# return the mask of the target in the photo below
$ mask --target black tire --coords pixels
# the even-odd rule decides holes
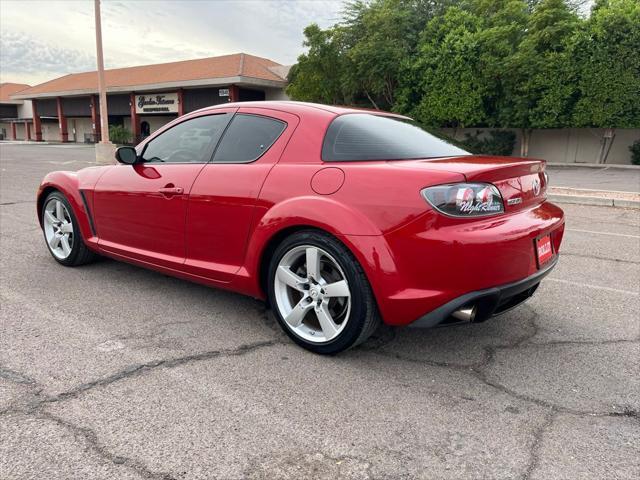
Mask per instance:
[[[270,261],[267,284],[269,301],[275,317],[282,328],[292,340],[302,347],[315,353],[329,355],[336,354],[361,344],[371,336],[381,324],[381,320],[373,293],[367,278],[361,266],[349,249],[334,237],[324,232],[317,230],[306,230],[297,232],[284,240],[276,249]],[[330,254],[343,271],[349,286],[351,298],[351,309],[343,329],[336,337],[326,343],[316,343],[308,341],[296,334],[287,324],[281,314],[276,301],[275,284],[276,270],[283,257],[294,248],[304,245],[315,246]]]
[[[42,205],[41,215],[43,219],[43,224],[42,228],[46,246],[53,258],[62,265],[72,267],[78,266],[93,262],[99,256],[87,248],[80,232],[80,228],[71,206],[64,195],[60,191],[55,191],[48,194]],[[66,208],[73,226],[74,237],[71,247],[71,252],[66,258],[62,259],[54,255],[47,241],[44,225],[44,217],[46,207],[51,200],[57,200],[63,203]]]

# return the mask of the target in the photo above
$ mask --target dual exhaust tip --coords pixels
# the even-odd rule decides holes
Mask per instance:
[[[475,304],[471,306],[466,306],[459,309],[455,311],[451,314],[452,317],[462,322],[473,322],[477,312],[477,308]]]

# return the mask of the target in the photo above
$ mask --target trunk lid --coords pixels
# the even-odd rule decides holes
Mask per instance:
[[[427,170],[447,171],[462,174],[468,182],[491,183],[499,189],[504,202],[505,212],[511,212],[523,209],[541,203],[546,197],[545,161],[537,159],[491,156],[472,155],[466,156],[419,160],[390,162],[399,167],[423,168]]]

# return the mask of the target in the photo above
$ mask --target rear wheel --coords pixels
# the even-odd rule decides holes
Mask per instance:
[[[269,273],[269,298],[277,320],[288,335],[297,343],[307,349],[322,354],[334,354],[362,343],[373,333],[380,323],[375,301],[367,279],[358,262],[347,248],[333,237],[323,232],[311,230],[299,232],[286,239],[275,251],[271,261]]]
[[[95,259],[96,255],[86,247],[83,241],[77,221],[69,204],[64,195],[58,192],[51,192],[44,201],[42,213],[44,237],[48,248],[54,259],[59,263],[66,266],[76,266],[88,263]]]

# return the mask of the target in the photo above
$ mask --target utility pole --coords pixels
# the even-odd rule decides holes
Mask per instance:
[[[115,154],[115,146],[109,141],[108,116],[106,86],[104,78],[104,65],[102,41],[100,0],[94,0],[96,40],[98,87],[99,95],[100,121],[101,140],[96,146],[96,159],[97,163],[106,164],[113,164],[115,161],[114,152]]]

